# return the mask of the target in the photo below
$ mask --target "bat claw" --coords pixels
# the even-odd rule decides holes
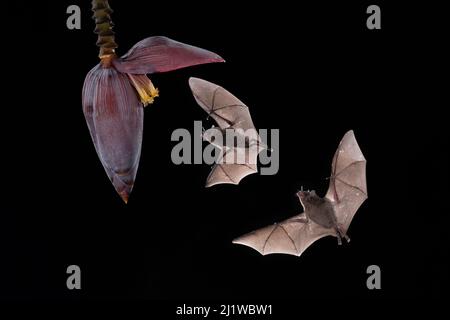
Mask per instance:
[[[342,238],[344,238],[348,244],[350,241],[350,237],[343,231],[343,227],[339,224],[336,228],[336,235],[338,239],[338,244],[341,245],[342,243]]]
[[[348,244],[349,243],[350,243],[351,240],[349,236],[345,234],[344,237]]]

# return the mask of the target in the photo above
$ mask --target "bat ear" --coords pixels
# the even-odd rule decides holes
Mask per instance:
[[[200,136],[202,139],[203,140],[207,140],[205,138],[205,134],[206,130],[202,125],[202,134],[201,132]]]

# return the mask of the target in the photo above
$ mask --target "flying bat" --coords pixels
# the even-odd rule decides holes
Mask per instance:
[[[262,141],[253,123],[248,107],[236,97],[222,87],[199,78],[189,78],[189,84],[194,97],[199,105],[208,113],[208,116],[214,119],[219,127],[213,127],[203,132],[202,137],[221,151],[206,181],[206,188],[218,184],[233,184],[237,185],[246,176],[257,172],[257,158],[260,151],[267,147]]]
[[[259,229],[235,239],[233,243],[249,246],[263,255],[278,253],[300,256],[312,243],[321,238],[329,235],[337,237],[338,245],[342,245],[342,239],[351,240],[347,235],[347,231],[354,216],[361,205],[367,198],[366,171],[366,160],[359,147],[353,131],[348,131],[342,139],[332,161],[332,168],[328,190],[324,198],[317,195],[315,191],[299,191],[297,195],[305,212],[278,223]]]

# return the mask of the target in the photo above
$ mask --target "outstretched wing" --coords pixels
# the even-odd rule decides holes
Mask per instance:
[[[352,129],[344,135],[334,156],[332,164],[332,170],[329,187],[326,197],[333,202],[335,212],[338,222],[346,232],[356,212],[361,205],[367,198],[366,171],[366,160],[359,147]]]
[[[206,187],[210,187],[217,184],[233,184],[237,185],[246,176],[257,172],[257,158],[258,152],[256,147],[247,148],[239,150],[235,148],[231,148],[222,156],[217,160],[206,181]],[[237,161],[240,155],[236,152],[244,152],[242,161]]]
[[[206,188],[220,183],[237,184],[247,175],[257,172],[257,156],[262,147],[261,139],[257,133],[251,118],[249,109],[246,105],[225,89],[217,85],[199,78],[189,78],[189,84],[193,94],[197,102],[217,123],[221,129],[234,129],[245,137],[248,141],[249,145],[245,146],[230,146],[228,151],[216,163],[207,179]],[[236,158],[244,161],[233,161]],[[220,161],[223,159],[227,161]]]
[[[217,123],[219,127],[223,129],[230,128],[247,130],[251,129],[255,130],[248,107],[242,102],[229,92],[223,88],[217,85],[199,78],[189,78],[189,84],[193,94],[197,102]]]
[[[217,184],[233,184],[237,185],[246,176],[257,172],[256,165],[238,164],[216,164],[213,168],[210,174],[207,179],[206,187],[210,187]]]
[[[271,225],[257,230],[242,236],[234,240],[233,243],[245,245],[257,250],[260,254],[265,255],[278,253],[299,256],[315,241],[323,237],[334,234],[333,230],[322,227],[311,220],[306,223],[306,215],[303,213],[293,217],[282,222]]]

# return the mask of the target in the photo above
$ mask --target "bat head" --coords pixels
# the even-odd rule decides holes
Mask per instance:
[[[318,197],[315,191],[315,190],[310,191],[308,190],[303,190],[303,186],[299,192],[297,192],[297,196],[298,196],[302,204],[309,203],[313,201],[313,199],[317,198]]]

